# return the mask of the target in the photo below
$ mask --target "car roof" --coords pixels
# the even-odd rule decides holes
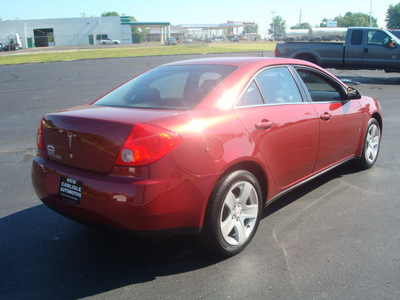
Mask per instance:
[[[305,65],[312,66],[312,64],[305,61],[294,59],[283,58],[267,57],[219,57],[215,58],[207,58],[186,60],[174,62],[163,65],[163,66],[194,65],[223,65],[236,67],[240,68],[246,65],[253,64],[262,66],[275,65],[290,64]]]

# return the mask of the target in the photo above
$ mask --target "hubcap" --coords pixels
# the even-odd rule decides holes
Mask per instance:
[[[233,245],[241,245],[249,238],[254,229],[254,228],[258,214],[258,198],[257,193],[253,185],[246,181],[241,181],[232,186],[227,194],[222,207],[220,219],[220,226],[223,237],[228,244]]]
[[[380,137],[380,130],[378,126],[374,124],[373,124],[369,127],[366,139],[365,159],[371,164],[374,163],[377,157],[379,149]]]

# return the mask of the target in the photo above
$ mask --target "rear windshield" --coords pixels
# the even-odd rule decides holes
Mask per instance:
[[[169,109],[186,110],[194,108],[202,99],[224,79],[236,69],[237,67],[216,65],[186,65],[184,66],[167,66],[154,69],[137,77],[106,95],[94,103],[94,105],[103,106],[138,108]]]

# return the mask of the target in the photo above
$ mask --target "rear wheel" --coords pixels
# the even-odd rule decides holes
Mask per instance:
[[[315,64],[318,65],[318,62],[314,55],[308,54],[304,54],[300,55],[294,58],[307,61]]]
[[[251,173],[243,170],[239,170],[225,176],[218,181],[211,196],[207,209],[202,234],[202,239],[205,244],[211,251],[228,256],[234,255],[242,251],[251,241],[257,229],[261,216],[262,210],[261,189],[257,180]]]
[[[357,166],[363,169],[367,169],[372,167],[375,163],[377,159],[379,153],[381,137],[381,130],[379,124],[375,118],[371,118],[368,123],[368,124],[364,141],[363,149],[361,157],[355,161]]]

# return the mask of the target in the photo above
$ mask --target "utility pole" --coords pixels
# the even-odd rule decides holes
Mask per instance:
[[[300,8],[299,22],[299,29],[300,29],[302,22],[301,24],[302,13],[301,15],[301,10]]]
[[[273,41],[275,41],[275,20],[274,13],[275,15],[276,11],[271,11],[273,19],[272,18],[273,24]]]

